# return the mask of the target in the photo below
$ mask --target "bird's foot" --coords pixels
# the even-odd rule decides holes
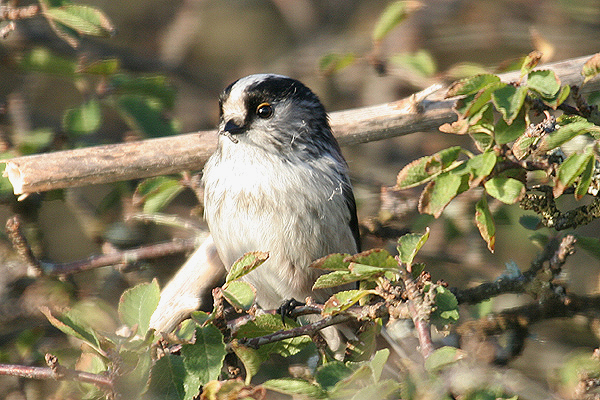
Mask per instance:
[[[284,301],[278,309],[278,312],[281,316],[283,324],[285,325],[285,317],[290,317],[291,319],[291,312],[297,307],[306,305],[305,304],[305,303],[295,300],[297,299],[292,298],[291,299]]]

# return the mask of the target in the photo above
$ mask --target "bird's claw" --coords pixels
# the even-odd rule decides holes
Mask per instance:
[[[281,316],[283,324],[285,325],[285,317],[291,317],[291,312],[297,307],[306,305],[305,304],[305,303],[295,300],[297,299],[292,298],[291,299],[284,301],[278,309],[278,312]]]

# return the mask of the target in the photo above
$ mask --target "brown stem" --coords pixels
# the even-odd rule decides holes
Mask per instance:
[[[71,262],[55,264],[49,263],[44,263],[43,268],[44,274],[52,276],[62,276],[69,275],[96,268],[113,265],[134,263],[140,260],[157,258],[179,253],[189,252],[193,250],[197,247],[197,240],[193,238],[191,239],[173,239],[172,241],[154,244],[137,248],[120,251],[113,253],[98,255],[93,255],[88,258]]]
[[[240,344],[256,349],[263,345],[287,339],[305,335],[311,336],[322,329],[332,325],[339,324],[351,320],[352,316],[345,314],[337,314],[337,315],[325,317],[322,319],[316,322],[298,327],[288,330],[283,330],[270,334],[259,337],[239,339]]]
[[[551,274],[547,278],[550,282],[560,273],[562,266],[565,262],[568,255],[572,254],[574,250],[575,237],[572,235],[567,235],[560,241],[553,237],[546,245],[544,249],[531,264],[530,269],[516,276],[503,276],[497,279],[493,282],[487,282],[472,288],[461,290],[455,289],[452,291],[460,304],[476,304],[480,302],[502,294],[511,293],[522,293],[526,292],[527,286],[538,276],[538,272],[544,267],[544,263],[548,262],[548,268]]]
[[[434,350],[429,321],[429,316],[432,310],[427,310],[423,300],[422,294],[419,290],[416,283],[408,271],[401,262],[399,257],[395,256],[397,261],[401,271],[402,271],[401,276],[405,286],[408,299],[408,308],[415,327],[420,345],[420,351],[424,358],[426,359],[432,354]]]
[[[554,296],[543,301],[530,304],[503,311],[474,321],[468,321],[462,324],[457,328],[457,332],[462,336],[471,332],[476,332],[487,336],[500,334],[509,330],[527,328],[532,324],[546,319],[572,317],[575,315],[583,315],[595,317],[600,306],[600,296],[579,296],[572,294],[564,296]]]
[[[22,222],[19,216],[16,215],[6,221],[6,230],[7,234],[11,240],[13,247],[24,262],[28,265],[32,276],[40,276],[44,272],[41,264],[34,254],[28,241],[22,230]]]
[[[68,275],[95,268],[112,265],[121,264],[130,264],[145,259],[153,259],[179,253],[183,253],[193,251],[197,246],[197,241],[194,237],[190,239],[173,239],[172,241],[154,244],[133,249],[125,250],[114,253],[92,256],[86,259],[67,263],[51,265],[51,269],[45,268],[47,274],[52,275]]]
[[[73,380],[93,384],[101,389],[109,391],[113,389],[113,381],[109,376],[101,375],[77,370],[69,369],[63,366],[56,364],[51,367],[41,367],[7,364],[0,364],[0,375],[5,375],[21,377],[31,379]]]

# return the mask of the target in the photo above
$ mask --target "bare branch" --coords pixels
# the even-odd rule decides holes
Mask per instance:
[[[41,263],[34,254],[30,245],[21,228],[22,220],[16,215],[6,221],[6,231],[10,239],[15,250],[21,258],[28,266],[28,271],[31,276],[41,276],[44,272]]]
[[[91,383],[104,390],[112,391],[113,387],[113,382],[111,377],[67,368],[58,364],[52,355],[47,354],[46,357],[49,363],[53,362],[51,367],[40,367],[19,365],[7,364],[0,364],[0,375],[5,375],[14,376],[32,379],[59,380],[73,380],[87,383]]]
[[[596,317],[600,304],[600,296],[581,296],[570,294],[563,296],[554,296],[542,302],[537,302],[506,310],[477,320],[465,322],[458,327],[457,331],[461,336],[467,334],[474,332],[487,336],[500,334],[512,329],[520,329],[527,328],[532,324],[547,319],[571,317],[575,315],[586,315],[592,317]]]
[[[418,288],[416,283],[398,256],[395,256],[401,271],[401,277],[404,283],[406,292],[408,299],[408,308],[415,327],[420,346],[420,352],[425,360],[433,353],[434,349],[433,342],[431,336],[431,329],[429,321],[429,316],[431,312],[431,307],[427,307],[423,300],[422,293]]]
[[[190,239],[174,239],[169,241],[116,252],[107,254],[93,255],[85,259],[66,263],[43,263],[43,270],[45,275],[58,276],[62,276],[69,275],[96,268],[113,265],[126,264],[131,264],[141,260],[157,258],[175,254],[193,251],[199,243],[195,237]]]
[[[216,146],[216,134],[213,130],[127,143],[92,147],[16,158],[7,161],[6,173],[14,187],[14,192],[18,195],[61,188],[86,185],[175,173],[185,170],[200,170]],[[456,117],[452,109],[454,100],[444,99],[445,87],[435,85],[406,99],[379,105],[330,113],[332,127],[341,146],[379,140],[421,131],[435,130],[444,123],[455,121]],[[555,71],[564,85],[582,84],[581,69],[588,56],[545,65]],[[503,80],[510,81],[518,79],[518,72],[500,75]],[[600,87],[600,80],[586,84],[587,89]]]
[[[322,319],[313,323],[305,325],[288,330],[284,330],[280,331],[260,337],[240,339],[239,343],[246,346],[257,349],[261,346],[271,343],[287,339],[305,335],[313,336],[313,335],[322,329],[332,325],[339,324],[351,320],[353,316],[346,314],[337,314],[337,315],[325,317]]]
[[[529,270],[517,276],[503,276],[493,282],[485,282],[478,286],[472,288],[461,290],[452,290],[460,304],[475,304],[499,295],[509,293],[525,293],[528,285],[535,279],[539,279],[539,271],[544,267],[544,263],[548,262],[548,267],[550,274],[546,277],[550,283],[560,272],[566,260],[567,256],[573,253],[574,249],[575,237],[572,235],[567,235],[561,240],[554,238],[547,243],[544,249],[536,258],[532,263]]]
[[[107,254],[93,255],[85,259],[71,262],[63,263],[42,262],[35,256],[27,240],[22,231],[20,218],[17,215],[7,221],[6,227],[7,233],[11,240],[14,248],[22,259],[29,267],[29,274],[33,276],[47,275],[52,276],[65,276],[96,268],[113,265],[126,264],[131,264],[140,260],[156,258],[174,254],[193,251],[198,245],[198,239],[194,237],[189,239],[174,239],[167,242],[159,243],[121,251],[117,251]]]

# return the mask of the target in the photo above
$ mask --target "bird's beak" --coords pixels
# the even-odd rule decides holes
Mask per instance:
[[[245,129],[244,128],[241,124],[237,123],[232,119],[231,119],[226,122],[226,123],[222,130],[221,130],[220,134],[225,136],[229,138],[233,143],[238,143],[239,141],[238,139],[231,135],[235,135],[243,133]]]

